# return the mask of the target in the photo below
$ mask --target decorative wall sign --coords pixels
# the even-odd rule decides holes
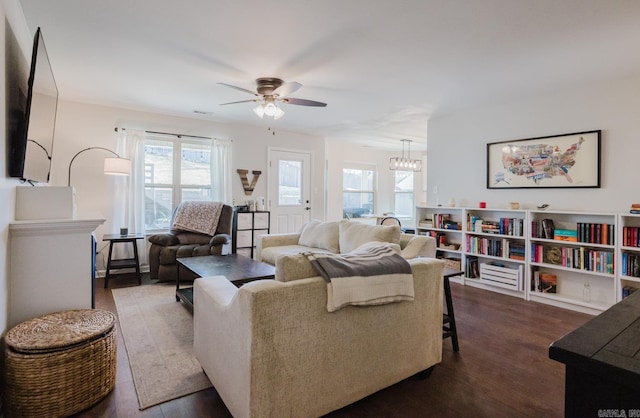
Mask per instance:
[[[487,188],[491,189],[508,188],[599,188],[601,173],[600,159],[601,139],[601,130],[560,135],[491,143],[487,144]]]
[[[247,175],[249,171],[242,169],[237,169],[237,173],[239,174],[243,187],[245,195],[251,195],[256,185],[260,175],[261,175],[261,171],[252,171],[253,177],[250,184],[248,180]]]

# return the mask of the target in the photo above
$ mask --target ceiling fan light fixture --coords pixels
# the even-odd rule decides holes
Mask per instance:
[[[273,102],[268,102],[264,108],[264,114],[271,117],[275,116],[276,113],[278,108],[277,107]]]
[[[265,111],[264,104],[260,104],[253,109],[253,110],[256,114],[256,115],[262,119],[264,117]]]
[[[276,106],[276,110],[274,116],[273,114],[274,120],[278,120],[279,119],[283,116],[284,116],[285,112],[283,110]]]

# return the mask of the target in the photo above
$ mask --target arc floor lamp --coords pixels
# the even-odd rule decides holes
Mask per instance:
[[[95,150],[97,149],[106,151],[114,155],[116,157],[107,157],[104,161],[104,173],[110,175],[123,175],[128,176],[131,172],[131,160],[121,157],[115,152],[103,147],[89,147],[80,151],[74,155],[70,162],[68,170],[68,186],[70,186],[71,180],[71,170],[73,162],[81,153],[91,150]]]

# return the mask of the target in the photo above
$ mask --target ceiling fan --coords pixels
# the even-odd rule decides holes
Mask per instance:
[[[255,102],[260,104],[252,110],[262,119],[265,115],[275,119],[279,119],[284,115],[284,111],[277,104],[282,103],[296,105],[318,107],[327,107],[326,103],[306,99],[294,98],[288,97],[302,87],[302,84],[295,82],[285,83],[282,79],[270,77],[256,78],[256,83],[257,87],[255,92],[244,88],[224,83],[217,83],[232,88],[257,96],[253,99],[224,103],[220,105],[226,105],[251,102]]]

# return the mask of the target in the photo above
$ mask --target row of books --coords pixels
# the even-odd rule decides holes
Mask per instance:
[[[558,240],[589,243],[609,245],[615,245],[615,240],[614,225],[610,224],[590,223],[584,223],[580,222],[576,224],[576,229],[556,229],[552,219],[544,219],[539,221],[532,221],[531,228],[531,234],[532,238],[554,239]]]
[[[468,278],[479,278],[480,276],[478,259],[475,257],[467,257],[465,260],[465,276]]]
[[[544,272],[536,270],[534,272],[533,279],[531,283],[531,290],[533,291],[545,293],[557,293],[557,275],[552,273]]]
[[[623,226],[622,245],[632,247],[640,247],[640,227]]]
[[[484,220],[476,215],[468,214],[467,230],[469,231],[487,233],[493,233],[502,235],[517,236],[524,236],[524,220],[520,218],[501,218],[497,221]]]
[[[626,276],[635,277],[640,277],[640,254],[630,253],[623,252],[621,256],[620,265],[621,273]]]
[[[432,227],[440,229],[445,229],[460,230],[461,226],[458,222],[451,220],[451,215],[447,214],[433,213],[433,220],[427,220],[419,222],[419,226],[426,227]]]
[[[612,251],[601,250],[584,247],[562,247],[550,245],[531,244],[531,262],[544,263],[563,266],[564,267],[610,274],[614,274],[614,255]]]
[[[581,242],[610,245],[615,245],[615,240],[614,225],[610,224],[588,223],[577,223],[577,233],[578,241]]]
[[[552,219],[544,219],[539,221],[535,220],[531,222],[531,234],[532,238],[554,239],[554,233],[555,227]]]
[[[521,260],[525,260],[525,243],[513,241],[503,238],[493,238],[470,236],[466,236],[466,246],[467,252],[472,253]]]

